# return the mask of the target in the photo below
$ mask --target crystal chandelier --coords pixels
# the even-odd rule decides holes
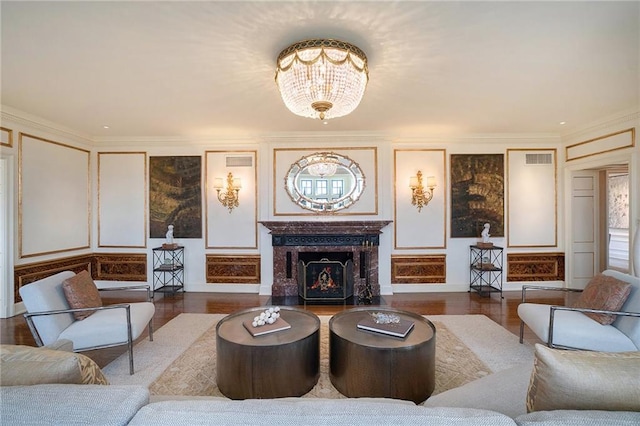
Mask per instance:
[[[310,175],[319,177],[323,178],[332,176],[336,173],[339,163],[337,159],[329,153],[320,153],[319,155],[311,159],[309,163],[306,168],[306,170]]]
[[[314,163],[308,166],[307,170],[312,176],[325,177],[333,176],[337,170],[337,164],[333,163],[321,162],[317,162],[319,163]]]
[[[288,47],[278,55],[275,79],[285,104],[295,115],[323,120],[345,116],[352,112],[361,101],[368,81],[368,68],[366,56],[362,50],[349,43],[331,39],[315,39],[298,42]]]

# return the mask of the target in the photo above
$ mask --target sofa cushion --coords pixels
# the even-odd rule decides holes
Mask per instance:
[[[128,338],[126,318],[126,310],[123,306],[118,308],[106,309],[97,311],[92,315],[86,318],[82,321],[77,321],[72,324],[60,334],[60,338],[73,341],[74,345],[74,350],[80,351],[107,344],[122,344],[126,343]],[[154,316],[155,306],[152,302],[137,302],[129,304],[131,317],[132,335],[134,339],[144,332],[150,319]]]
[[[149,391],[143,386],[111,386],[89,385],[49,384],[28,386],[0,386],[0,399],[2,403],[2,424],[15,426],[20,425],[126,425],[139,409],[149,402]]]
[[[63,281],[62,285],[64,293],[69,305],[72,309],[102,307],[102,301],[98,289],[87,270],[83,270],[77,274]],[[82,320],[96,311],[82,311],[72,313],[77,320]]]
[[[608,275],[598,274],[591,279],[578,298],[572,306],[578,308],[595,309],[599,310],[620,311],[631,292],[631,284]],[[583,313],[603,325],[613,324],[617,316],[611,314],[595,313]]]
[[[28,385],[54,383],[65,384],[98,384],[107,385],[108,381],[96,363],[86,356],[77,353],[18,345],[2,345],[0,351],[0,386]]]
[[[640,412],[634,412],[579,410],[558,410],[554,411],[545,411],[535,412],[519,416],[515,420],[518,425],[523,426],[549,426],[572,425],[581,425],[586,426],[590,425],[597,426],[636,426],[640,424]]]
[[[513,418],[526,413],[526,400],[528,386],[533,366],[533,362],[519,365],[494,373],[461,386],[430,397],[422,404],[426,407],[453,407],[487,409],[501,413]],[[487,392],[488,388],[492,391]]]
[[[150,404],[142,408],[131,421],[130,426],[142,425],[146,426],[163,425],[181,426],[216,425],[238,426],[266,424],[284,426],[312,425],[316,426],[365,425],[411,425],[426,424],[434,426],[468,425],[481,426],[515,425],[513,419],[499,413],[486,410],[455,408],[427,408],[397,400],[365,398],[332,399],[310,398],[284,399],[222,400],[164,401]]]
[[[632,340],[620,330],[613,325],[602,325],[585,315],[576,311],[556,310],[554,324],[553,343],[557,345],[599,351],[618,352],[639,350]],[[551,305],[531,303],[521,303],[518,307],[518,315],[541,340],[546,343],[548,339],[550,310]],[[634,319],[639,327],[640,322]],[[624,318],[620,317],[617,321]]]
[[[640,352],[628,352],[620,353],[581,351],[571,351],[552,349],[540,344],[535,344],[534,365],[527,396],[527,411],[574,410],[640,411]]]

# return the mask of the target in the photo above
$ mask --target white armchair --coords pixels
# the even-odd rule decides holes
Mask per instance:
[[[620,311],[612,311],[547,305],[526,302],[527,290],[540,289],[558,291],[580,291],[582,290],[524,285],[522,291],[522,302],[518,307],[518,314],[521,320],[520,329],[520,343],[523,343],[524,326],[527,325],[533,333],[550,347],[611,352],[640,351],[640,278],[635,277],[612,270],[605,270],[604,274],[632,284],[631,292]],[[611,325],[603,325],[583,313],[593,313],[616,314],[616,319]]]
[[[20,294],[27,311],[25,318],[38,346],[49,345],[60,339],[66,339],[73,342],[73,351],[77,352],[123,345],[128,345],[130,374],[134,374],[133,353],[133,343],[144,331],[148,327],[150,340],[153,340],[152,318],[155,312],[155,306],[150,301],[150,289],[148,285],[126,287],[126,289],[147,289],[147,301],[98,307],[71,309],[63,290],[63,282],[76,274],[70,271],[65,271],[20,287]],[[83,311],[96,311],[82,320],[76,320],[73,313]],[[107,290],[119,290],[124,288],[120,287]]]

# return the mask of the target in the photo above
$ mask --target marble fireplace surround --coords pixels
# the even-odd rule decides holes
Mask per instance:
[[[353,251],[354,271],[354,297],[358,297],[363,291],[368,279],[370,284],[373,296],[380,296],[380,285],[378,275],[379,253],[378,255],[379,237],[383,228],[392,222],[390,221],[261,221],[262,225],[269,229],[272,236],[273,256],[273,274],[272,297],[298,296],[298,258],[300,252],[338,252]]]

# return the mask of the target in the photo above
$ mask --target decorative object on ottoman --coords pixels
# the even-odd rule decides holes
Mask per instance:
[[[414,327],[414,321],[402,319],[397,314],[380,312],[372,312],[369,317],[365,318],[358,322],[357,328],[362,330],[380,333],[397,337],[404,338]]]
[[[291,325],[284,320],[280,318],[280,307],[271,307],[253,318],[253,320],[245,320],[243,323],[244,327],[255,337],[279,331],[290,329]]]

